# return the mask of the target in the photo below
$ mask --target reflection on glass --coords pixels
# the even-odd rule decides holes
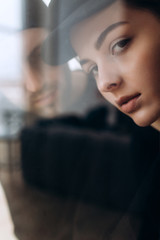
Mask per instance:
[[[54,14],[51,5],[47,9],[48,1],[34,0],[21,0],[21,23],[14,23],[13,12],[19,17],[18,0],[14,0],[17,9],[10,14],[11,20],[10,26],[8,19],[1,29],[1,62],[3,67],[0,73],[0,100],[1,104],[0,125],[0,174],[5,189],[15,225],[15,232],[20,240],[31,239],[50,240],[71,239],[90,240],[111,239],[138,240],[141,233],[146,232],[147,226],[151,226],[151,233],[157,223],[154,217],[150,218],[150,211],[159,198],[157,189],[159,189],[159,175],[158,163],[152,160],[157,158],[159,134],[150,128],[139,128],[129,119],[108,105],[99,93],[96,87],[96,82],[93,78],[84,72],[78,63],[78,57],[64,64],[53,66],[44,61],[42,57],[42,49],[44,41],[50,33],[53,23],[50,17]],[[82,0],[54,0],[53,3],[66,3],[61,5],[62,9],[56,8],[58,17],[61,10],[67,10],[66,2],[82,4],[90,3],[93,11],[94,3],[101,4],[103,0],[98,1]],[[57,58],[55,52],[66,39],[64,38],[51,48],[47,54],[52,52],[52,57]],[[94,26],[90,21],[93,31],[101,26],[101,20],[97,26],[95,22]],[[98,69],[92,64],[89,69],[96,73]],[[78,39],[82,45],[82,35]],[[23,124],[26,120],[33,124]],[[10,5],[5,5],[7,12]],[[90,9],[85,8],[84,14]],[[116,16],[112,11],[112,17]],[[158,188],[151,188],[156,185]],[[121,47],[116,45],[116,49]]]
[[[88,110],[93,107],[104,102],[102,97],[98,94],[94,80],[88,80],[88,76],[84,73],[78,64],[78,69],[75,63],[56,66],[52,66],[47,64],[42,60],[41,49],[43,42],[48,35],[51,29],[50,8],[42,1],[25,1],[23,8],[23,25],[22,30],[20,33],[23,40],[23,67],[24,87],[27,98],[27,106],[26,110],[28,111],[30,116],[45,118],[52,118],[58,115],[65,114],[84,114]],[[55,51],[58,46],[55,45]],[[74,64],[76,67],[73,67]],[[50,48],[49,53],[50,55]]]

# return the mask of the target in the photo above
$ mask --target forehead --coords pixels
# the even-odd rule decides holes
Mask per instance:
[[[120,22],[127,22],[130,29],[134,31],[134,32],[143,31],[147,29],[147,27],[149,31],[157,25],[157,18],[152,13],[147,10],[130,7],[125,4],[124,1],[118,0],[112,4],[108,7],[86,19],[74,25],[71,29],[70,35],[71,41],[72,46],[81,58],[80,54],[85,55],[86,50],[88,52],[90,48],[88,49],[87,50],[88,46],[93,46],[98,37],[105,29],[113,24]]]
[[[32,29],[27,29],[21,32],[23,44],[23,47],[24,51],[26,54],[32,52],[33,49],[40,45],[41,45],[41,44],[46,36],[47,36],[47,30],[46,30],[43,28],[30,28]]]
[[[123,1],[117,1],[115,2],[108,7],[99,12],[84,20],[75,25],[71,28],[71,35],[70,33],[71,38],[71,42],[77,41],[79,38],[79,42],[83,41],[86,32],[87,34],[89,30],[90,31],[96,35],[103,29],[108,25],[112,24],[113,22],[117,22],[122,20],[123,17],[127,15],[127,9]]]

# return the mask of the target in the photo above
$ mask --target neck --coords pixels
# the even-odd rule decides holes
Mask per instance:
[[[155,122],[151,125],[151,126],[160,132],[160,119],[159,119]]]

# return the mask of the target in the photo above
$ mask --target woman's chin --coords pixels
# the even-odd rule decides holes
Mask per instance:
[[[153,114],[154,115],[147,115],[149,114],[144,115],[146,114],[142,114],[137,116],[132,117],[132,118],[136,125],[140,126],[141,127],[145,127],[150,126],[155,122],[156,122],[158,117],[157,116]]]
[[[140,127],[146,127],[151,125],[151,124],[145,121],[137,121],[133,120],[137,126],[138,125]]]

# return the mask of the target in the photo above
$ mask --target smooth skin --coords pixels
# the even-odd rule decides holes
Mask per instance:
[[[24,67],[25,79],[24,84],[28,98],[29,106],[30,111],[40,116],[47,117],[52,117],[56,114],[58,110],[59,92],[60,78],[62,83],[65,79],[65,72],[63,66],[59,67],[55,67],[47,65],[41,60],[40,47],[42,42],[48,34],[47,30],[40,28],[33,28],[23,31],[23,33],[24,61]]]
[[[145,10],[131,8],[125,5],[123,1],[118,0],[107,8],[85,20],[73,26],[71,30],[71,42],[73,47],[79,56],[79,60],[85,72],[93,74],[97,82],[98,89],[105,98],[111,103],[134,120],[135,123],[140,126],[146,126],[151,125],[160,131],[160,46],[160,20],[150,12]]]
[[[32,28],[24,30],[21,34],[23,35],[24,59],[23,63],[25,80],[24,83],[29,105],[29,110],[38,116],[49,118],[51,118],[60,113],[64,112],[72,106],[75,102],[80,101],[86,88],[88,79],[86,74],[82,71],[73,71],[71,72],[67,64],[59,66],[52,66],[45,64],[41,57],[41,52],[40,48],[43,41],[48,34],[47,30],[43,28]]]

